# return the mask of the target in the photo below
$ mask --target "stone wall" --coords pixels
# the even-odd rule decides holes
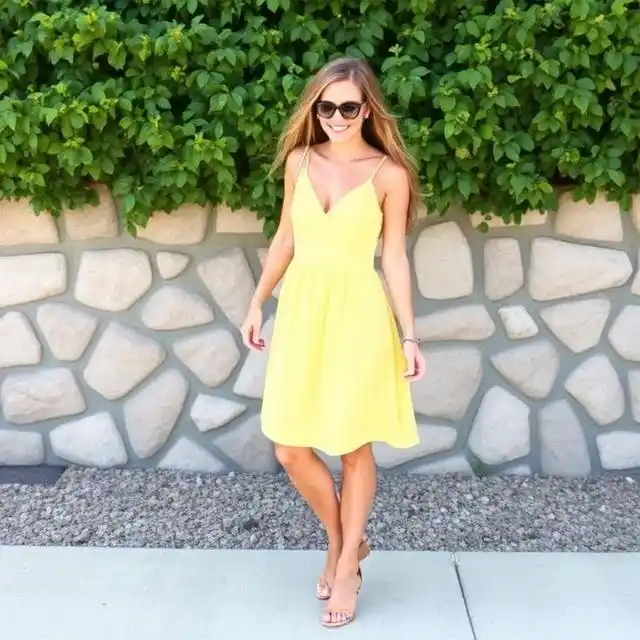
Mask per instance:
[[[268,246],[252,213],[187,206],[170,215],[157,214],[136,240],[121,231],[112,197],[104,189],[100,206],[64,214],[60,219],[30,214],[27,202],[0,202],[0,465],[62,464],[151,466],[220,472],[226,470],[271,471],[277,468],[271,445],[260,435],[258,416],[266,354],[246,353],[237,334]],[[492,219],[486,235],[475,229],[483,217],[456,215],[421,220],[408,245],[414,267],[417,325],[427,359],[427,376],[412,387],[423,442],[411,451],[396,451],[376,444],[379,467],[404,472],[536,473],[582,475],[640,469],[640,277],[637,264],[640,235],[640,199],[630,215],[600,197],[594,204],[574,203],[566,194],[556,214],[529,213],[519,228]],[[269,335],[276,299],[267,304],[265,334]]]

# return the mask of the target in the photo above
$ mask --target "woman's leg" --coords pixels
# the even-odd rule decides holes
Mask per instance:
[[[340,513],[342,528],[342,549],[338,563],[332,595],[323,619],[328,623],[338,623],[355,610],[355,599],[358,582],[357,574],[359,567],[358,550],[365,532],[368,518],[375,498],[377,478],[376,466],[371,445],[368,444],[342,457],[343,465],[343,478],[340,502]]]
[[[325,529],[328,537],[328,553],[323,578],[329,584],[319,584],[320,591],[325,591],[327,598],[330,586],[333,581],[337,565],[342,549],[343,540],[340,513],[340,506],[333,478],[329,469],[311,448],[293,447],[276,445],[275,449],[276,457],[287,473],[293,485],[321,522]]]

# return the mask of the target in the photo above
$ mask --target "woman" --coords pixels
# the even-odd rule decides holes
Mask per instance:
[[[317,586],[317,598],[328,601],[323,617],[324,626],[342,626],[352,621],[362,580],[359,563],[370,552],[364,534],[376,487],[376,468],[371,443],[378,441],[403,449],[419,443],[408,383],[422,377],[425,363],[414,334],[410,271],[405,249],[405,236],[418,203],[415,173],[393,119],[384,108],[377,80],[365,61],[341,58],[326,65],[309,83],[281,138],[274,168],[285,165],[284,198],[281,218],[242,331],[245,346],[256,351],[264,349],[261,308],[285,272],[271,341],[261,416],[263,433],[275,443],[276,454],[293,484],[322,523],[328,535],[328,552],[325,567]],[[337,497],[331,472],[313,449],[343,459],[342,491]],[[402,337],[373,262],[378,239],[382,239],[381,265]]]

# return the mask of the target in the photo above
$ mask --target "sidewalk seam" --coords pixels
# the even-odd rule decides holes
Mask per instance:
[[[467,595],[463,583],[458,562],[455,552],[450,554],[452,560],[461,595],[463,600],[464,606],[473,640],[478,640],[472,617],[470,611],[467,599]]]

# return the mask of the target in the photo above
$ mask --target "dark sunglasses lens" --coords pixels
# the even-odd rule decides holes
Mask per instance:
[[[355,119],[358,115],[360,111],[360,103],[348,103],[341,104],[340,111],[342,116],[346,119]]]
[[[317,103],[317,112],[319,116],[324,118],[328,118],[332,117],[335,112],[337,107],[333,103],[329,102],[322,101]]]

